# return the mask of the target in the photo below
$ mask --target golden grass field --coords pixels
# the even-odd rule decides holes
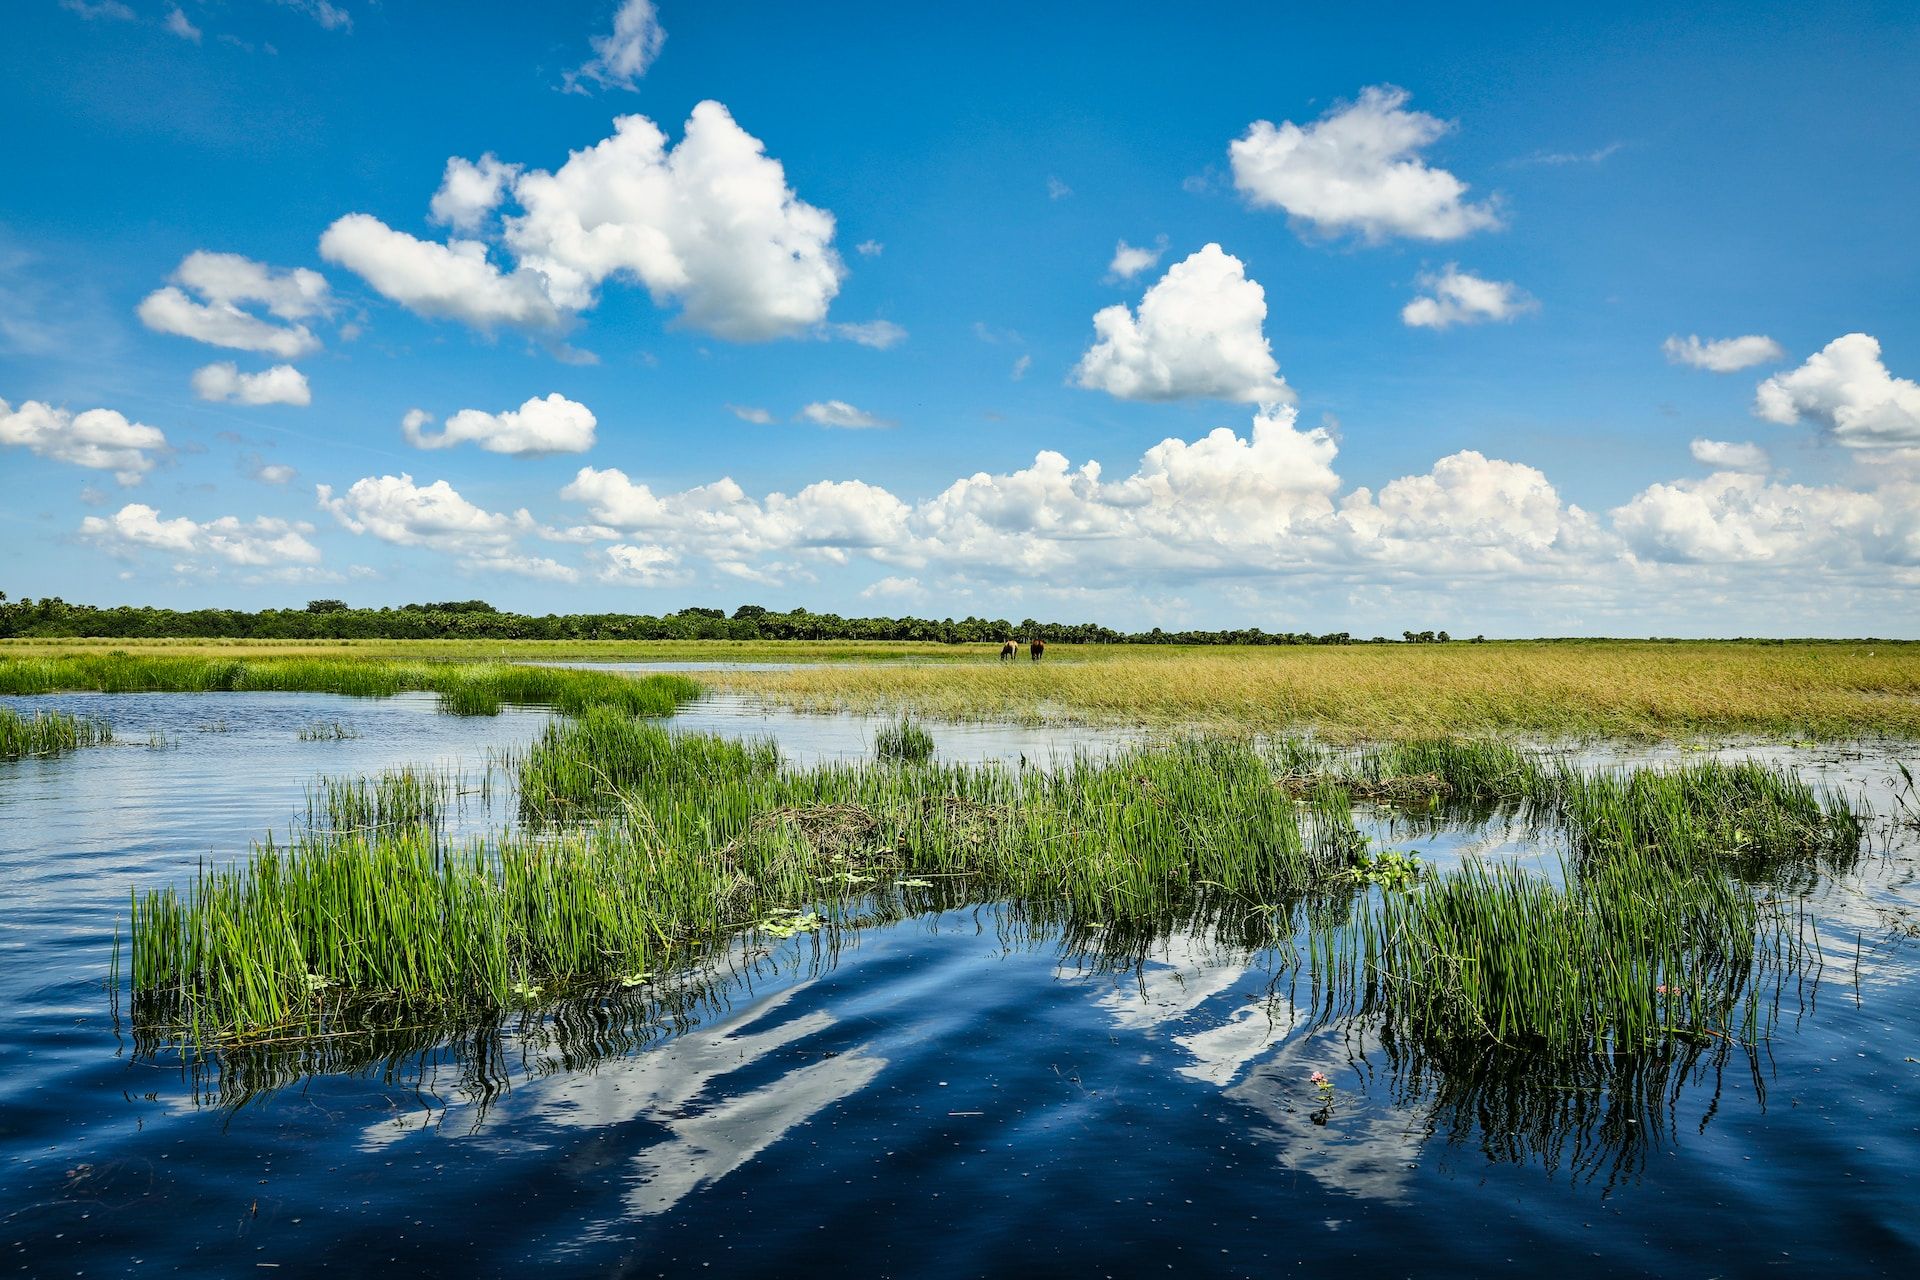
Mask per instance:
[[[996,646],[850,642],[510,642],[488,641],[233,642],[229,641],[0,641],[0,659],[121,650],[141,655],[310,656],[468,660],[782,661],[809,664],[795,670],[700,672],[701,683],[805,710],[907,711],[934,719],[1124,723],[1246,731],[1307,728],[1336,739],[1503,732],[1581,736],[1678,737],[1743,733],[1780,739],[1869,737],[1920,738],[1920,644],[1903,642],[1512,642],[1323,647],[1050,646],[1043,663],[999,663]]]
[[[1048,720],[1195,726],[1227,731],[1308,728],[1335,739],[1513,732],[1579,736],[1675,737],[1732,733],[1829,739],[1862,736],[1920,738],[1920,644],[1566,643],[1510,642],[1479,644],[1248,648],[1050,647],[1044,662],[1001,665],[988,653],[975,663],[881,664],[701,676],[709,684],[803,709],[907,710],[930,718]]]

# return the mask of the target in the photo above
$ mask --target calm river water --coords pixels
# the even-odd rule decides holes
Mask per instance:
[[[0,699],[21,709],[60,707],[110,718],[122,744],[0,766],[0,1272],[30,1274],[506,1273],[533,1265],[576,1274],[1141,1275],[1698,1274],[1914,1275],[1920,1259],[1920,855],[1909,835],[1816,898],[1829,962],[1759,1057],[1709,1052],[1653,1070],[1631,1098],[1579,1081],[1468,1077],[1300,1015],[1291,975],[1274,958],[1176,930],[1122,969],[1005,905],[962,905],[732,953],[652,1004],[511,1023],[465,1042],[414,1044],[241,1097],[136,1053],[104,982],[129,890],[165,885],[296,821],[314,779],[414,763],[469,780],[458,823],[474,830],[507,819],[505,788],[482,789],[489,752],[526,744],[547,718],[525,708],[478,720],[441,715],[428,694],[371,701],[301,694],[150,695]],[[856,717],[797,717],[723,700],[691,706],[676,722],[719,732],[771,733],[800,762],[865,753],[873,725]],[[1108,749],[1124,737],[985,727],[937,732],[947,758],[1038,761],[1076,747]],[[1498,824],[1416,840],[1442,862],[1465,850],[1551,860],[1524,833]],[[1884,752],[1804,755],[1799,762],[1887,808]],[[337,723],[357,737],[301,742],[301,727]],[[1330,1103],[1307,1080],[1317,1070],[1335,1084]]]

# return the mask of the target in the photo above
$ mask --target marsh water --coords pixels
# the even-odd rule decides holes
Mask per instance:
[[[1746,1274],[1815,1267],[1821,1275],[1913,1275],[1920,1248],[1920,848],[1888,822],[1878,825],[1873,855],[1813,897],[1826,959],[1816,979],[1791,990],[1773,1038],[1754,1054],[1720,1043],[1637,1063],[1631,1079],[1504,1060],[1435,1061],[1313,1012],[1301,975],[1274,952],[1228,946],[1193,920],[1141,939],[1107,939],[1007,904],[931,898],[906,911],[874,901],[829,930],[784,941],[750,940],[629,1000],[556,1008],[450,1038],[399,1029],[373,1053],[316,1053],[303,1072],[224,1078],[140,1051],[105,979],[130,892],[176,883],[299,820],[316,779],[414,764],[461,779],[456,831],[510,821],[511,798],[489,759],[534,738],[547,715],[524,707],[477,719],[441,715],[431,694],[369,700],[307,694],[123,694],[0,700],[24,710],[55,707],[110,719],[119,742],[54,759],[0,763],[0,1271],[24,1274],[502,1273],[534,1264],[567,1273],[972,1275],[1339,1274]],[[686,707],[674,723],[711,732],[774,736],[797,764],[867,755],[875,723],[858,716],[806,717],[716,698]],[[1379,815],[1377,838],[1445,863],[1468,853],[1555,863],[1557,849],[1503,817],[1440,828]],[[943,758],[1037,765],[1075,750],[1110,751],[1131,736],[998,726],[933,727]],[[1787,760],[1885,810],[1890,751],[1747,746],[1728,751]],[[1600,750],[1591,759],[1680,755]]]

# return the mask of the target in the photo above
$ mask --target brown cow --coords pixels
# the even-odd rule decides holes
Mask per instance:
[[[1009,639],[1004,642],[999,659],[1003,662],[1016,659],[1018,649],[1015,640]]]
[[[1045,642],[1037,638],[1030,642],[1030,650],[1031,660],[1036,663],[1040,661],[1045,651]]]

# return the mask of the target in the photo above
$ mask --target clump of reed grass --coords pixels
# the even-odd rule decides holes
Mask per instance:
[[[1655,854],[1678,865],[1728,871],[1752,878],[1809,877],[1823,864],[1844,868],[1858,858],[1864,835],[1863,820],[1840,793],[1818,791],[1787,769],[1751,761],[1706,761],[1677,768],[1580,772],[1563,768],[1554,779],[1554,806],[1580,854],[1589,861],[1636,853]]]
[[[876,756],[881,759],[910,764],[922,764],[934,757],[935,743],[932,735],[908,716],[903,715],[896,721],[882,726],[875,734],[874,747]]]
[[[1297,909],[1307,908],[1306,963],[1331,1004],[1387,1018],[1404,1036],[1593,1052],[1643,1045],[1664,1035],[1752,1037],[1765,1031],[1758,992],[1801,960],[1779,893],[1763,896],[1715,857],[1686,855],[1672,833],[1688,832],[1705,855],[1730,821],[1748,822],[1782,856],[1817,811],[1834,858],[1846,847],[1846,817],[1772,774],[1637,771],[1620,777],[1517,772],[1495,752],[1420,746],[1382,766],[1442,771],[1487,796],[1517,777],[1577,839],[1562,885],[1505,864],[1474,863],[1440,876],[1373,852],[1353,822],[1350,791],[1331,778],[1297,800],[1262,752],[1240,739],[1185,739],[1042,771],[930,763],[908,770],[877,763],[785,769],[772,745],[677,733],[603,707],[552,725],[513,765],[529,817],[590,819],[590,825],[508,831],[459,847],[444,841],[430,795],[400,775],[330,793],[292,845],[260,847],[252,861],[202,874],[190,890],[137,900],[132,941],[137,1014],[198,1044],[313,1033],[366,1006],[439,1020],[663,970],[743,930],[783,931],[911,882],[1047,910],[1069,930],[1138,939],[1227,903],[1240,933],[1283,945]],[[1604,828],[1587,815],[1643,811],[1666,817]],[[1609,795],[1679,798],[1666,808],[1602,803]]]
[[[337,721],[317,721],[301,726],[297,731],[297,740],[302,741],[332,741],[358,739],[361,735],[357,729]]]
[[[1397,1033],[1431,1040],[1493,1043],[1577,1055],[1632,1051],[1672,1035],[1756,1040],[1769,1027],[1768,976],[1796,971],[1804,957],[1799,935],[1778,905],[1739,881],[1673,863],[1649,851],[1638,850],[1586,869],[1563,885],[1511,863],[1471,860],[1449,875],[1430,877],[1418,892],[1383,894],[1324,948],[1331,989],[1358,1011],[1380,1014]]]
[[[1291,803],[1245,744],[1190,742],[1099,761],[1081,758],[1054,775],[932,764],[908,771],[873,765],[781,770],[771,747],[679,734],[603,711],[555,724],[519,764],[524,803],[537,812],[598,809],[602,821],[585,829],[508,832],[460,848],[444,842],[431,822],[412,822],[415,791],[389,780],[329,792],[292,845],[262,844],[248,861],[203,873],[183,895],[165,891],[137,900],[131,940],[137,1014],[194,1040],[309,1033],[354,1000],[406,1006],[437,1018],[513,1001],[516,988],[554,995],[639,972],[656,972],[740,929],[861,898],[902,881],[931,885],[961,878],[982,895],[1052,900],[1091,919],[1144,922],[1203,893],[1262,903],[1339,871],[1302,843]]]
[[[30,717],[20,715],[10,708],[0,707],[0,760],[13,760],[26,757],[53,756],[80,748],[112,742],[112,732],[108,723],[102,720],[59,712],[37,712]]]
[[[375,778],[325,779],[307,791],[306,825],[309,839],[328,839],[352,835],[374,836],[384,832],[421,829],[438,831],[456,790],[452,777],[406,768],[382,773]]]

